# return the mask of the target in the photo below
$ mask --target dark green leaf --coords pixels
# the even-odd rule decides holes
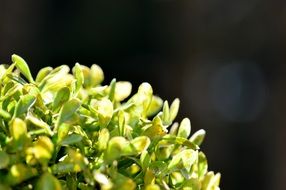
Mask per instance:
[[[47,172],[43,174],[38,181],[35,189],[38,190],[62,190],[61,184],[60,183],[57,178],[48,172]]]
[[[74,144],[80,142],[82,140],[82,136],[78,134],[72,134],[64,138],[61,142],[62,145],[64,146]]]
[[[73,119],[75,119],[75,115],[74,114],[79,108],[81,104],[81,102],[77,99],[73,98],[75,99],[72,99],[65,103],[62,108],[60,112],[59,117],[57,122],[57,126],[58,126],[65,122],[69,121]]]
[[[27,94],[25,95],[21,97],[20,96],[20,101],[17,103],[14,114],[14,117],[18,117],[25,113],[27,113],[28,110],[33,106],[36,101],[36,97],[32,95]]]
[[[64,87],[60,89],[57,93],[53,102],[53,110],[57,110],[56,109],[61,107],[64,103],[68,101],[70,97],[70,89],[68,87]]]

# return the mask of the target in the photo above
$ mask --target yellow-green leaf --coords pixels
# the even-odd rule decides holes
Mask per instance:
[[[122,101],[130,95],[132,90],[132,86],[130,82],[126,81],[120,81],[116,83],[115,90],[115,100],[120,102],[121,101]]]
[[[160,97],[156,96],[153,96],[149,107],[147,111],[147,117],[152,116],[159,112],[162,107],[163,103],[163,101]]]
[[[188,118],[184,118],[180,124],[177,135],[179,137],[188,138],[189,134],[190,136],[191,130],[191,123],[189,119]]]
[[[180,101],[177,97],[172,103],[170,107],[170,121],[173,122],[177,115],[179,110]]]
[[[61,107],[64,103],[68,101],[70,97],[70,89],[68,87],[64,87],[62,88],[57,92],[53,102],[53,110],[57,110],[56,109]]]
[[[14,62],[16,66],[20,71],[28,80],[30,83],[34,83],[34,81],[29,68],[25,60],[19,56],[15,54],[13,54],[12,57],[13,64]]]
[[[84,77],[83,72],[81,68],[80,64],[76,63],[72,70],[76,79],[75,88],[74,92],[75,96],[76,96],[84,83]]]
[[[204,139],[206,132],[205,130],[201,129],[197,131],[190,137],[190,141],[194,143],[199,146],[200,146]]]
[[[9,156],[6,152],[2,151],[0,151],[0,169],[3,169],[7,167],[10,161]]]
[[[136,137],[136,138],[130,141],[131,147],[132,145],[133,149],[134,147],[137,153],[141,153],[147,149],[150,144],[150,139],[146,136],[139,136],[141,137]]]

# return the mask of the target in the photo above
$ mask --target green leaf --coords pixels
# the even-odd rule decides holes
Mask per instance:
[[[179,172],[172,172],[170,175],[171,182],[173,186],[177,186],[184,182],[185,180],[184,176]]]
[[[199,146],[200,146],[204,139],[206,132],[205,130],[201,129],[196,132],[190,137],[190,141]]]
[[[72,70],[73,70],[74,75],[76,79],[75,87],[75,91],[74,92],[75,96],[76,96],[84,83],[84,77],[83,72],[81,68],[80,64],[76,63]]]
[[[57,143],[60,144],[63,139],[67,136],[71,127],[70,124],[64,123],[63,123],[58,127],[57,132]]]
[[[207,159],[204,153],[203,152],[199,152],[198,159],[198,176],[200,179],[204,177],[203,176],[207,173],[208,168]]]
[[[34,81],[29,68],[27,64],[24,59],[19,56],[15,54],[13,54],[12,57],[13,64],[14,62],[16,66],[20,71],[28,80],[30,83],[34,83]]]
[[[184,118],[180,124],[177,135],[179,137],[188,138],[191,132],[191,124],[189,119],[188,118]]]
[[[98,65],[94,64],[91,67],[90,72],[91,84],[92,86],[96,86],[100,84],[104,79],[104,74],[102,70]]]
[[[165,140],[171,143],[179,145],[183,145],[194,150],[198,150],[199,148],[199,146],[198,146],[187,139],[182,137],[178,137],[173,135],[166,135],[161,139],[164,140]]]
[[[18,118],[14,118],[16,119],[13,119],[9,126],[9,130],[11,135],[13,139],[13,143],[15,148],[18,150],[20,150],[25,146],[27,137],[27,130],[26,123],[22,120]]]
[[[180,123],[177,122],[173,123],[173,124],[170,128],[169,134],[174,135],[176,136],[178,132],[179,124]]]
[[[1,184],[0,182],[0,189],[3,190],[12,190],[11,187],[7,186],[9,185]]]
[[[104,98],[106,99],[99,100],[94,103],[93,108],[98,114],[100,125],[103,127],[107,125],[110,121],[113,115],[113,106],[112,102],[108,99]]]
[[[145,171],[151,162],[151,158],[149,154],[148,155],[148,151],[143,151],[141,155],[140,156],[140,161],[142,169]]]
[[[177,115],[179,110],[180,101],[177,97],[172,103],[170,107],[170,121],[173,122]]]
[[[153,94],[153,90],[150,84],[145,82],[139,86],[135,102],[136,105],[141,105],[143,110],[143,116],[146,116],[148,110],[152,100]]]
[[[162,120],[164,125],[168,125],[172,124],[170,122],[170,113],[168,101],[165,101],[163,107],[163,111]]]
[[[11,117],[10,113],[0,108],[0,116],[6,120],[10,119]]]
[[[198,152],[191,149],[187,149],[180,152],[173,157],[171,161],[168,165],[168,169],[172,171],[174,170],[178,170],[185,169],[189,171],[191,168],[191,167],[197,159],[198,157]]]
[[[182,190],[202,190],[201,184],[199,180],[195,178],[191,178],[191,179],[186,180],[183,185]]]
[[[19,163],[12,166],[11,167],[5,180],[7,184],[14,185],[20,184],[21,183],[37,175],[38,175],[38,173],[37,169],[29,167],[23,164]]]
[[[135,148],[136,152],[140,154],[141,153],[147,149],[150,144],[150,139],[146,136],[139,136],[141,137],[136,137],[136,138],[130,141],[131,146],[134,148]]]
[[[29,162],[30,160],[31,156],[33,157],[38,160],[41,164],[47,165],[48,161],[52,158],[52,156],[54,149],[54,145],[50,139],[51,138],[49,138],[45,136],[40,136],[36,142],[35,142],[34,146],[28,148],[27,150],[27,154],[30,155],[31,155],[29,158],[29,156],[25,159]]]
[[[48,172],[47,172],[43,174],[42,175],[38,181],[36,185],[36,190],[62,190],[61,184],[60,183],[57,178]]]
[[[158,136],[164,136],[166,134],[166,130],[162,123],[162,119],[161,121],[160,117],[157,116],[153,119],[152,124],[152,125],[143,132],[142,135],[147,136],[151,139],[153,139],[157,137]]]
[[[109,93],[109,97],[110,101],[114,102],[113,101],[115,96],[116,84],[116,79],[112,79],[112,80],[109,86],[110,88]]]
[[[14,117],[18,117],[25,113],[27,113],[29,109],[33,106],[36,101],[36,97],[32,95],[27,94],[25,95],[20,97],[20,99],[16,106],[14,114]]]
[[[36,78],[35,82],[38,83],[39,83],[54,69],[51,67],[44,67],[46,68],[42,68],[38,73],[36,77]]]
[[[158,113],[162,107],[163,103],[163,101],[160,97],[156,96],[153,96],[149,107],[147,111],[147,117],[152,116]]]
[[[202,182],[202,189],[205,190],[214,190],[214,189],[216,190],[219,184],[221,175],[219,174],[221,173],[217,173],[215,176],[214,172],[208,172],[205,176]]]
[[[163,140],[159,142],[156,149],[155,154],[156,154],[156,158],[159,160],[165,160],[169,158],[174,149],[174,145],[173,144],[169,144],[167,141]]]
[[[65,146],[77,143],[81,141],[82,140],[82,136],[78,134],[72,134],[64,138],[61,142],[62,145]]]
[[[53,132],[51,130],[50,126],[42,120],[30,114],[30,115],[27,116],[26,119],[28,121],[34,125],[35,126],[45,130],[45,133],[51,136],[52,134],[53,136]]]
[[[111,138],[109,142],[106,150],[104,154],[104,158],[107,163],[110,163],[115,160],[119,158],[123,155],[123,151],[128,145],[129,147],[129,141],[127,141],[124,137],[118,136]]]
[[[74,98],[65,103],[62,108],[60,112],[59,117],[57,122],[57,126],[59,126],[63,123],[65,122],[74,121],[75,118],[76,120],[74,113],[78,110],[81,105],[81,104],[80,100]]]
[[[110,135],[108,129],[104,128],[99,132],[98,143],[98,147],[99,151],[102,151],[106,149],[108,142],[110,138]]]
[[[160,190],[160,186],[159,186],[155,184],[149,184],[151,185],[147,185],[145,189],[146,190]]]
[[[68,101],[70,97],[70,89],[68,87],[64,87],[60,89],[57,93],[53,102],[53,110],[57,110],[56,109],[61,107],[64,103]]]
[[[119,109],[118,116],[118,128],[119,134],[120,136],[124,136],[125,134],[125,116],[124,111],[120,110]]]
[[[117,173],[117,174],[113,176],[113,182],[114,184],[113,189],[120,190],[134,190],[136,189],[136,185],[134,181],[131,179],[119,173]]]
[[[9,156],[6,152],[2,151],[0,151],[0,169],[8,168],[7,167],[10,161]]]

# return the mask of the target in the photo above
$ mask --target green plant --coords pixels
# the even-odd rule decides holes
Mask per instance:
[[[20,56],[12,55],[12,65],[0,65],[0,189],[20,189],[57,190],[64,189],[73,190],[104,189],[127,190],[138,189],[155,190],[159,189],[210,190],[219,190],[220,175],[208,171],[206,156],[198,149],[205,136],[205,130],[199,130],[189,138],[191,131],[190,119],[186,118],[179,123],[173,122],[178,112],[180,102],[176,98],[170,106],[167,101],[163,102],[158,96],[154,96],[152,88],[147,82],[140,85],[137,92],[130,98],[126,99],[131,93],[131,83],[124,81],[117,81],[113,79],[109,85],[100,85],[104,78],[103,72],[99,66],[93,64],[90,68],[76,63],[69,74],[69,66],[63,65],[56,68],[46,67],[41,69],[34,80],[26,63]]]

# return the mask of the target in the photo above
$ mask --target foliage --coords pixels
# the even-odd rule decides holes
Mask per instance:
[[[99,66],[93,64],[90,68],[76,63],[71,72],[68,66],[63,65],[56,68],[46,67],[40,70],[35,79],[31,75],[29,67],[21,57],[13,55],[11,65],[0,65],[0,189],[6,190],[13,189],[59,190],[63,189],[72,190],[80,189],[127,190],[138,189],[155,190],[159,189],[208,190],[219,190],[220,174],[208,171],[206,156],[198,149],[205,136],[205,130],[200,130],[189,137],[191,133],[191,124],[188,118],[183,119],[179,124],[174,121],[179,109],[179,100],[175,99],[170,106],[167,101],[163,102],[158,96],[153,95],[152,87],[147,83],[142,83],[135,94],[131,98],[127,99],[131,92],[132,85],[128,82],[112,80],[109,85],[101,85],[104,78],[103,72]]]

